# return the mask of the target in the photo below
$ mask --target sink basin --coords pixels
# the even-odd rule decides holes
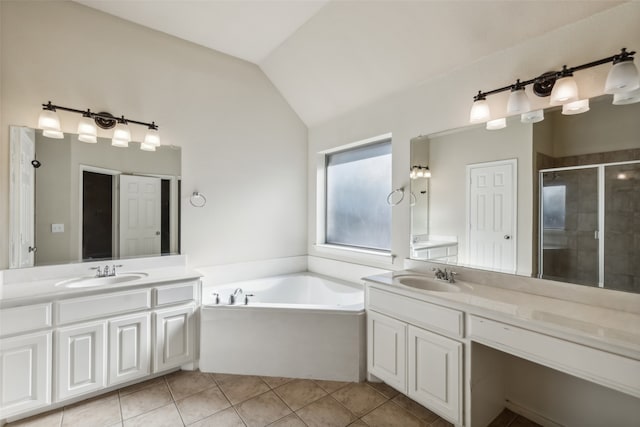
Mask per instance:
[[[461,287],[457,284],[453,284],[424,276],[416,275],[405,275],[396,277],[397,282],[405,286],[428,291],[443,292],[461,292]]]
[[[148,274],[135,272],[136,273],[126,273],[118,274],[115,276],[104,277],[88,276],[66,280],[56,283],[56,286],[62,286],[70,288],[79,288],[103,286],[121,283],[140,279],[148,276]]]

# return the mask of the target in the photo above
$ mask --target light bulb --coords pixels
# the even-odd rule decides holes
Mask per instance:
[[[485,99],[479,99],[473,102],[472,108],[470,112],[470,120],[469,118],[470,123],[480,123],[488,121],[490,118],[490,109],[488,104]]]
[[[589,98],[569,103],[563,105],[562,110],[562,115],[573,115],[583,113],[589,111],[590,107],[589,106]]]
[[[544,120],[544,110],[540,109],[542,110],[537,110],[524,113],[521,116],[521,122],[524,123],[535,123],[540,122]]]
[[[579,100],[578,93],[578,88],[574,78],[570,75],[557,79],[553,87],[550,98],[550,105],[555,106],[577,101]]]
[[[613,105],[625,105],[640,102],[640,88],[629,92],[621,93],[617,93],[613,95]]]
[[[150,144],[145,143],[147,142],[142,142],[140,145],[140,149],[144,151],[156,151],[156,145]]]
[[[501,118],[493,120],[487,122],[486,125],[486,129],[489,130],[495,130],[502,129],[506,127],[506,118]]]
[[[64,135],[61,130],[59,117],[55,111],[51,110],[43,110],[40,114],[38,120],[38,128],[43,130],[43,135],[46,137],[58,139],[62,139]]]
[[[531,108],[530,102],[525,92],[525,88],[519,88],[511,91],[508,101],[507,108],[507,114],[520,114],[529,111]]]
[[[82,117],[78,125],[78,129],[77,131],[78,135],[78,139],[83,142],[90,143],[97,143],[97,130],[94,122],[91,118],[87,117]]]
[[[150,129],[152,128],[148,129],[145,135],[144,142],[144,143],[148,145],[152,145],[157,147],[161,145],[160,140],[159,133],[157,129]]]
[[[631,56],[618,62],[613,65],[608,74],[605,85],[604,92],[608,94],[624,93],[627,92],[632,91],[640,87],[640,76]]]

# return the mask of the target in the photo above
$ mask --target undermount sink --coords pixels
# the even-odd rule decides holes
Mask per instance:
[[[393,279],[405,286],[428,291],[443,292],[460,292],[461,288],[460,285],[446,282],[424,276],[416,275],[405,275],[401,276],[398,276]]]
[[[121,283],[140,279],[149,276],[145,273],[137,272],[133,273],[124,273],[113,276],[102,277],[88,276],[70,279],[59,282],[54,286],[62,286],[70,288],[79,288],[103,286]]]

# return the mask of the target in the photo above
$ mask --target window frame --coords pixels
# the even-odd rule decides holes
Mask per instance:
[[[369,145],[373,145],[388,142],[393,146],[392,133],[388,133],[321,151],[316,154],[316,225],[315,248],[323,252],[333,252],[336,250],[344,253],[373,255],[377,257],[383,257],[385,261],[394,256],[391,253],[391,248],[387,250],[376,249],[331,243],[328,243],[326,239],[327,223],[327,159],[329,155],[360,148]],[[391,220],[390,227],[390,231],[392,231],[393,225]],[[392,237],[389,245],[392,245]],[[392,181],[389,186],[392,187]]]

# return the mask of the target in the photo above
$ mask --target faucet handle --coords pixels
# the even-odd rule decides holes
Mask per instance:
[[[220,301],[219,294],[220,293],[213,292],[212,291],[211,296],[215,296],[215,304],[218,305]]]
[[[253,294],[245,294],[244,304],[247,305],[248,305],[249,301],[249,297],[252,297],[256,295]]]
[[[98,267],[91,267],[90,270],[96,270],[96,277],[102,277],[101,269],[100,266],[96,266]],[[108,270],[108,267],[107,268]]]

